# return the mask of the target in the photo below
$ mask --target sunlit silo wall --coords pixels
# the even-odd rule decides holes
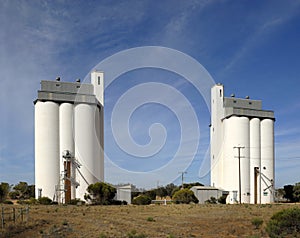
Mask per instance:
[[[38,91],[38,97],[35,101],[35,172],[36,197],[48,197],[60,203],[66,202],[76,198],[83,200],[88,185],[99,181],[103,181],[104,177],[104,152],[103,147],[104,143],[103,128],[103,104],[104,76],[102,72],[95,71],[91,73],[92,84],[83,84],[78,81],[73,83],[69,82],[61,82],[59,78],[55,81],[41,81],[41,90]]]
[[[260,174],[256,172],[261,166],[261,148],[260,123],[260,119],[256,118],[252,118],[250,121],[250,194],[253,193],[251,194],[255,195],[250,197],[250,203],[254,204],[255,203],[259,203],[261,202],[260,193]]]
[[[60,170],[58,157],[59,159],[59,106],[57,103],[49,101],[45,102],[38,101],[35,105],[35,158],[39,158],[35,160],[35,178],[36,196],[39,196],[39,194],[46,195],[53,200],[55,193],[55,187],[59,182],[59,174]]]
[[[78,193],[82,194],[86,193],[86,187],[90,184],[97,182],[101,179],[101,167],[100,152],[98,148],[99,144],[96,132],[96,115],[99,111],[97,110],[96,106],[84,104],[80,103],[80,104],[75,105],[74,121],[75,133],[76,149],[75,156],[80,162],[83,165],[76,175],[80,184],[86,184],[78,188]]]
[[[270,186],[275,184],[274,183],[274,129],[274,121],[270,119],[265,119],[261,121],[261,167],[262,171],[261,186],[261,202],[264,203],[268,203],[273,202],[274,198],[274,191],[270,190]]]
[[[249,119],[246,117],[241,117],[233,116],[229,118],[224,120],[224,132],[225,136],[224,141],[225,146],[224,147],[224,181],[223,186],[229,190],[229,194],[227,202],[230,203],[236,202],[239,197],[239,180],[241,183],[241,201],[244,203],[249,203],[250,196],[249,194],[250,190],[249,177],[249,159],[243,159],[245,158],[249,158]],[[234,148],[243,144],[244,149],[241,152],[241,157],[239,162],[238,156],[238,148]],[[240,172],[243,176],[239,179],[239,163],[240,161]]]
[[[61,181],[60,185],[60,189],[64,190],[65,189],[64,184],[62,180],[63,174],[65,167],[64,162],[65,162],[62,156],[64,150],[69,150],[71,154],[74,154],[75,150],[74,149],[74,144],[73,123],[73,115],[74,113],[73,108],[73,104],[71,103],[61,103],[59,109],[59,122],[60,140],[59,138],[60,146],[60,181]],[[72,199],[76,198],[75,187],[76,186],[72,186],[71,189],[71,197]],[[71,166],[73,177],[76,181],[76,176],[74,176],[75,169],[74,166]],[[60,199],[63,203],[64,199],[64,195],[65,194],[61,193],[61,197],[57,199]]]
[[[260,100],[253,100],[247,97],[245,99],[237,98],[233,95],[229,98],[223,95],[224,90],[223,85],[217,84],[212,89],[211,96],[212,106],[211,115],[211,185],[224,190],[228,191],[227,203],[269,203],[274,201],[274,111],[262,110],[262,104]]]

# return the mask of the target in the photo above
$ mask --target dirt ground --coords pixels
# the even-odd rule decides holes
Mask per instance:
[[[268,237],[265,231],[266,224],[270,218],[274,213],[287,207],[296,206],[300,207],[300,204],[246,205],[248,204],[236,205],[177,205],[173,204],[171,205],[159,205],[137,206],[130,205],[124,206],[73,206],[53,205],[47,206],[37,205],[28,207],[30,210],[27,222],[9,223],[5,224],[5,229],[0,230],[0,237],[38,237],[42,238],[47,237],[96,237],[100,238],[111,237],[126,237],[131,238],[154,237],[174,238],[183,237]],[[254,218],[259,218],[263,220],[261,227],[257,228],[252,224]]]

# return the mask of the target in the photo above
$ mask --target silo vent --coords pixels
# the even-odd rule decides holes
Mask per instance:
[[[56,81],[60,81],[60,77],[58,77],[57,76]]]
[[[245,97],[246,99],[250,99],[250,97],[248,96]]]
[[[235,97],[235,93],[234,95],[232,92],[231,97]]]
[[[79,78],[75,80],[77,81],[75,82],[80,83],[81,80]]]

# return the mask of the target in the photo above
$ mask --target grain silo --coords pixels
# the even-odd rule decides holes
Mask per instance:
[[[220,84],[216,84],[211,91],[211,185],[229,192],[227,199],[227,203],[269,203],[274,201],[274,111],[262,110],[262,104],[260,100],[253,100],[247,97],[245,99],[237,98],[233,95],[230,97],[224,97],[224,87]]]
[[[36,197],[48,197],[60,203],[68,202],[72,199],[78,198],[84,201],[84,195],[89,184],[104,180],[104,138],[103,133],[104,77],[103,72],[95,71],[91,73],[91,84],[82,84],[79,79],[75,83],[69,82],[61,82],[59,77],[54,81],[41,81],[41,88],[38,92],[38,96],[34,103],[35,105],[35,177]]]

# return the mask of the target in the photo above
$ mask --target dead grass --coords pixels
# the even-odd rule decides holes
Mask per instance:
[[[5,230],[0,231],[0,237],[38,237],[42,238],[47,237],[99,237],[103,238],[108,237],[125,237],[129,238],[148,237],[165,237],[163,238],[187,237],[268,237],[264,230],[266,223],[275,212],[291,206],[300,206],[293,204],[275,204],[271,205],[169,205],[165,206],[161,205],[135,206],[130,205],[126,206],[30,206],[29,219],[27,223],[7,226]],[[252,223],[254,218],[259,218],[263,220],[262,226],[257,229]]]

